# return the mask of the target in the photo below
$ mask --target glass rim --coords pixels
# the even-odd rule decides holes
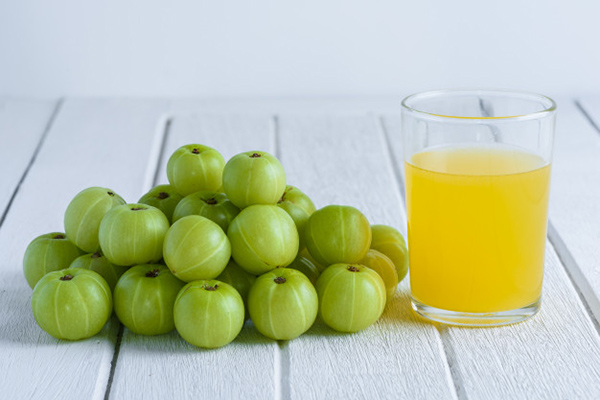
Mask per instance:
[[[467,123],[471,122],[488,121],[495,121],[499,122],[510,121],[519,121],[533,119],[540,119],[552,114],[556,111],[557,107],[556,102],[547,96],[533,92],[517,90],[503,89],[490,89],[482,88],[478,89],[466,88],[461,89],[446,89],[426,91],[414,93],[404,98],[401,103],[403,109],[430,119],[445,120],[453,120]],[[544,107],[542,110],[524,114],[493,117],[470,117],[454,115],[447,115],[437,114],[421,110],[409,103],[419,100],[440,98],[446,95],[460,95],[458,94],[480,95],[489,94],[493,95],[516,96],[527,97],[530,99],[539,101]]]

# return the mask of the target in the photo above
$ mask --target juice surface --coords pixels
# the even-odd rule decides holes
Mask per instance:
[[[415,154],[405,164],[411,292],[416,300],[429,306],[452,311],[479,313],[505,311],[520,308],[537,301],[541,294],[547,222],[547,211],[549,191],[550,167],[541,157],[518,149],[497,144],[492,146],[440,147]]]

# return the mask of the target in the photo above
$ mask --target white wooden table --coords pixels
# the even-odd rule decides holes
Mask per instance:
[[[600,138],[600,96],[560,99],[552,185],[549,238],[547,249],[542,311],[530,321],[502,328],[468,329],[429,324],[417,318],[410,309],[408,278],[403,282],[381,319],[373,326],[355,335],[339,334],[319,324],[297,340],[278,342],[264,338],[249,323],[233,343],[219,350],[202,350],[187,344],[175,333],[154,337],[138,336],[121,327],[114,317],[96,337],[80,342],[58,341],[42,331],[34,321],[30,307],[31,290],[22,275],[22,255],[29,241],[39,234],[63,229],[63,213],[69,201],[79,190],[89,186],[108,186],[132,203],[157,182],[166,182],[165,167],[169,154],[180,145],[197,141],[219,149],[226,159],[241,151],[260,149],[274,153],[284,164],[289,182],[309,194],[319,208],[327,204],[350,204],[362,210],[373,223],[390,224],[405,232],[400,145],[399,98],[304,100],[126,100],[122,99],[0,100],[0,257],[0,399],[162,399],[166,398],[255,399],[439,399],[585,399],[600,398]]]

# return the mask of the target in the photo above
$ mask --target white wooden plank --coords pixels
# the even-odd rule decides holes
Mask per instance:
[[[452,349],[455,357],[452,362],[455,374],[468,398],[489,399],[539,399],[573,398],[587,399],[600,398],[600,341],[596,331],[567,276],[551,244],[547,242],[542,309],[532,320],[511,326],[489,329],[448,328],[444,338]]]
[[[600,377],[600,338],[575,289],[571,283],[552,246],[547,244],[543,301],[541,312],[531,320],[510,326],[486,329],[452,328],[442,328],[442,337],[448,353],[454,377],[461,397],[493,399],[514,398],[591,398],[600,396],[600,387],[597,383]],[[397,158],[401,161],[400,148],[400,116],[389,116],[384,119],[384,125]]]
[[[335,113],[358,114],[365,114],[369,112],[386,112],[391,113],[399,111],[403,96],[330,96],[308,97],[264,97],[259,99],[248,97],[208,98],[176,99],[172,101],[172,109],[178,114],[195,114],[200,111],[207,112],[238,113],[301,114],[318,114],[323,115]]]
[[[118,325],[115,319],[111,320],[99,334],[87,340],[76,342],[58,341],[41,330],[35,323],[30,306],[31,290],[23,277],[21,263],[23,253],[29,241],[39,234],[63,229],[63,213],[72,196],[85,187],[95,185],[111,187],[129,200],[137,200],[142,190],[157,120],[166,107],[166,103],[153,101],[68,100],[63,105],[37,157],[20,189],[0,231],[0,269],[4,274],[0,282],[0,343],[0,385],[3,399],[79,399],[83,398],[100,399],[104,396],[111,365]]]
[[[0,147],[0,160],[2,160],[2,171],[0,175],[0,216],[9,203],[30,162],[57,107],[57,101],[0,99],[0,139],[3,143]]]
[[[434,326],[422,322],[411,312],[408,295],[408,279],[399,288],[396,295],[378,322],[364,331],[354,334],[338,334],[319,322],[304,335],[284,345],[285,365],[283,377],[284,393],[288,392],[291,399],[372,398],[408,399],[431,398],[454,398],[456,394],[437,330]],[[332,203],[351,205],[363,211],[372,223],[390,224],[405,232],[406,224],[401,200],[382,133],[375,118],[354,115],[325,117],[291,116],[279,117],[278,130],[280,137],[280,156],[287,173],[289,183],[297,186],[311,197],[318,208]]]
[[[552,188],[550,204],[550,216],[553,228],[549,233],[563,260],[569,268],[569,272],[594,314],[596,319],[600,320],[600,248],[598,244],[600,231],[600,134],[581,111],[577,108],[572,100],[564,99],[559,105],[552,177]],[[581,100],[581,104],[589,117],[593,119],[597,127],[600,122],[600,97],[588,97]]]
[[[279,393],[279,348],[277,343],[260,335],[251,323],[247,323],[238,337],[230,344],[217,350],[202,350],[186,343],[176,332],[155,337],[144,337],[124,330],[111,390],[111,398],[140,399],[191,398],[198,397],[231,399],[236,398],[252,399],[275,398]],[[200,143],[216,148],[227,159],[240,152],[259,149],[274,152],[274,140],[271,117],[265,116],[252,117],[240,115],[219,116],[215,115],[191,115],[184,117],[175,117],[172,121],[166,141],[158,176],[158,183],[167,183],[166,164],[171,153],[180,146],[191,143]]]

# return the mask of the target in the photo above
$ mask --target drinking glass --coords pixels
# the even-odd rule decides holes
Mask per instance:
[[[480,326],[509,324],[529,318],[539,310],[541,302],[551,164],[556,108],[555,101],[545,96],[526,92],[495,90],[446,90],[420,93],[405,98],[402,104],[402,119],[411,293],[413,310],[431,320],[457,325]]]

